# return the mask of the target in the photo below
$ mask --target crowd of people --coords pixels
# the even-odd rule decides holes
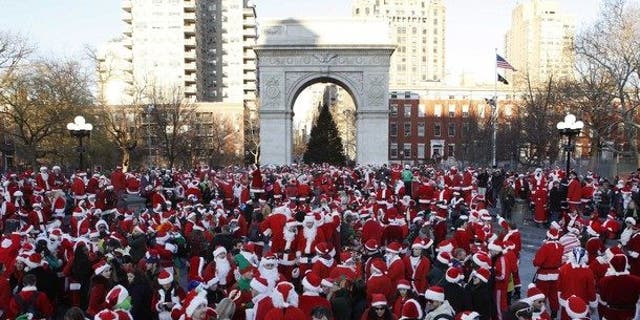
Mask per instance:
[[[549,168],[526,173],[505,172],[498,169],[450,168],[444,170],[426,166],[375,166],[337,167],[324,165],[205,168],[190,170],[145,170],[125,173],[119,166],[109,173],[77,171],[67,176],[57,167],[1,175],[0,193],[0,319],[241,319],[258,320],[289,319],[377,319],[381,320],[492,319],[640,319],[640,214],[638,210],[640,171],[609,180],[588,172],[583,175]],[[547,233],[532,261],[521,261],[522,242],[519,227],[510,221],[515,202],[530,204],[532,220]],[[521,264],[532,264],[537,270],[534,281],[522,289],[519,271]]]

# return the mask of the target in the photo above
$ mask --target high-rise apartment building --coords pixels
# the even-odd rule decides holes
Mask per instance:
[[[390,89],[424,86],[430,83],[443,81],[445,76],[445,25],[446,11],[444,0],[354,0],[352,4],[352,16],[357,17],[364,17],[379,18],[387,20],[390,26],[391,34],[391,39],[395,40],[397,47],[391,58],[390,75]]]
[[[527,84],[527,76],[533,85],[541,84],[550,78],[559,79],[572,76],[575,59],[575,55],[572,48],[575,34],[575,16],[563,13],[557,1],[547,0],[529,0],[516,6],[512,12],[512,18],[511,25],[505,36],[505,49],[506,57],[509,61],[518,71],[514,73],[512,78],[515,86],[522,86]]]
[[[249,107],[255,107],[256,91],[256,56],[252,49],[257,37],[255,7],[247,0],[122,0],[122,19],[125,24],[122,39],[112,41],[99,51],[99,78],[107,82],[103,87],[111,89],[103,94],[109,104],[125,104],[139,101],[135,94],[151,89],[180,90],[188,100],[195,102],[240,102]],[[115,69],[125,71],[114,74],[105,74],[105,70]]]

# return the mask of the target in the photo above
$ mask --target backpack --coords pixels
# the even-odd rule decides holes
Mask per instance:
[[[33,319],[38,319],[42,318],[36,304],[40,292],[36,291],[31,295],[28,301],[24,301],[19,293],[14,296],[14,298],[19,307],[18,315],[23,315],[28,313],[33,315]]]

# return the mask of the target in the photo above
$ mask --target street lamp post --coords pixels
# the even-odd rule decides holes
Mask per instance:
[[[83,155],[85,151],[83,144],[83,137],[89,137],[91,132],[93,128],[92,124],[86,122],[85,118],[82,116],[77,116],[74,118],[74,122],[67,124],[67,129],[70,133],[74,137],[78,138],[78,144],[77,151],[79,155],[79,169],[82,170],[84,169],[84,160]]]
[[[570,113],[565,116],[564,121],[558,122],[556,126],[561,136],[567,136],[567,143],[564,148],[566,155],[566,173],[568,174],[570,171],[570,156],[571,152],[576,147],[572,143],[572,138],[580,133],[585,124],[581,121],[576,121],[576,116]]]

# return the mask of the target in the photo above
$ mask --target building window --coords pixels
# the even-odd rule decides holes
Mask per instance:
[[[441,117],[442,111],[442,105],[438,104],[437,103],[434,107],[434,116],[437,117]]]
[[[411,123],[405,123],[404,126],[404,136],[406,137],[410,137],[411,135]]]
[[[390,107],[390,116],[393,117],[397,117],[398,111],[398,106],[395,104],[391,104]]]
[[[406,118],[410,118],[411,116],[411,111],[412,107],[411,104],[405,104],[404,107],[404,117]]]
[[[405,143],[403,147],[403,156],[405,159],[409,159],[412,158],[412,145],[409,143]]]
[[[456,113],[456,105],[452,104],[451,103],[448,107],[448,116],[451,118],[455,117]]]
[[[454,137],[455,135],[455,124],[453,123],[449,123],[448,126],[448,136],[450,137]]]
[[[426,106],[424,104],[420,104],[418,107],[418,117],[422,118],[425,117],[425,112]]]
[[[469,116],[469,105],[463,105],[462,108],[462,114],[463,118],[468,118]]]
[[[398,156],[398,147],[397,143],[391,143],[390,150],[390,157],[393,158],[397,158]]]
[[[420,159],[424,159],[425,157],[425,144],[418,144],[417,147],[417,158]]]
[[[455,146],[454,144],[451,144],[447,145],[447,156],[450,157],[454,157],[455,155]]]
[[[425,124],[423,123],[418,123],[417,126],[417,133],[418,137],[424,137],[425,133]]]
[[[396,137],[397,135],[398,128],[397,127],[397,123],[390,123],[389,129],[390,131],[390,136],[392,137]]]
[[[439,123],[435,123],[434,126],[434,136],[436,137],[440,137],[441,135],[441,124]]]
[[[463,134],[468,134],[470,129],[469,122],[465,122],[467,121],[463,122],[462,126],[462,130]]]

